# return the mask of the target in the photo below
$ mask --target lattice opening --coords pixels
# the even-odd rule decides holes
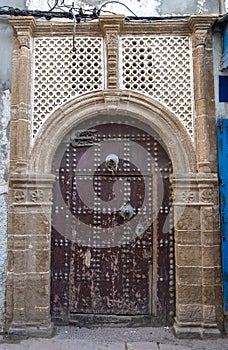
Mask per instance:
[[[179,118],[192,138],[193,136],[192,87],[191,54],[189,38],[184,36],[142,36],[138,37],[128,36],[121,39],[120,51],[122,56],[120,71],[121,88],[139,91],[151,96],[171,109]]]
[[[104,89],[103,68],[103,39],[86,37],[82,38],[76,38],[76,53],[72,52],[72,37],[54,38],[47,37],[43,38],[34,38],[34,89],[33,93],[34,97],[33,106],[33,137],[35,137],[44,120],[58,107],[69,100],[78,95],[86,92],[100,90]]]

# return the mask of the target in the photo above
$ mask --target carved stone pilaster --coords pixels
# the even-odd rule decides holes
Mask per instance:
[[[35,30],[36,24],[34,17],[11,17],[9,20],[14,32],[13,63],[12,90],[11,113],[11,123],[10,134],[11,145],[10,150],[11,154],[10,159],[10,167],[13,167],[13,171],[20,173],[26,170],[30,144],[30,125],[32,116],[31,115],[31,77],[32,55],[31,43],[33,31]]]
[[[190,176],[173,176],[175,235],[176,243],[175,247],[176,257],[176,321],[174,325],[175,334],[179,337],[208,337],[219,336],[223,316],[220,307],[222,300],[221,267],[221,262],[218,217],[219,216],[218,199],[218,189],[217,174],[198,175],[197,174]]]
[[[195,109],[195,127],[196,133],[195,133],[198,167],[199,172],[205,173],[216,171],[215,167],[216,161],[216,149],[212,136],[214,139],[215,127],[215,121],[214,119],[215,115],[214,96],[213,75],[210,73],[213,72],[212,58],[211,27],[217,17],[204,15],[196,15],[189,18],[189,25],[192,32],[193,58],[194,89]]]
[[[107,54],[106,52],[107,61],[106,63],[107,65],[107,89],[118,89],[119,85],[119,46],[119,35],[122,28],[124,24],[124,16],[116,15],[118,16],[104,16],[100,17],[100,23],[101,29],[105,38]]]
[[[25,175],[11,174],[9,185],[8,233],[8,262],[7,291],[6,330],[10,338],[25,337],[34,335],[41,336],[49,336],[52,331],[52,327],[50,319],[50,307],[49,303],[50,297],[50,243],[49,238],[51,221],[52,191],[52,187],[54,179],[54,175]]]

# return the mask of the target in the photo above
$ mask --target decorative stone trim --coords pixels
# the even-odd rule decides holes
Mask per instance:
[[[18,203],[22,203],[25,199],[25,192],[20,190],[16,190],[15,194],[14,198],[15,196],[15,201]]]
[[[101,29],[104,35],[107,47],[107,89],[117,89],[119,85],[119,50],[118,48],[119,34],[124,24],[125,18],[124,16],[101,16],[100,19],[100,23]]]
[[[31,41],[31,37],[36,27],[36,22],[34,18],[35,17],[23,17],[17,16],[19,17],[12,17],[8,19],[10,23],[13,28],[16,35],[19,43],[19,47],[23,47],[23,46],[29,49],[30,49]]]
[[[195,196],[194,192],[189,191],[185,191],[181,193],[182,200],[186,203],[190,203],[194,201]]]
[[[212,44],[212,37],[211,28],[216,18],[215,16],[199,15],[201,16],[191,16],[189,20],[189,26],[192,31],[193,55],[194,88],[195,102],[195,115],[196,145],[198,161],[198,166],[199,172],[206,173],[210,173],[212,168],[216,170],[216,150],[211,151],[209,142],[210,138],[210,133],[216,134],[215,112],[214,100],[213,76],[211,73],[213,70],[213,65],[211,60]],[[204,64],[207,60],[208,64]]]
[[[202,202],[209,203],[209,202],[211,203],[212,202],[213,203],[214,196],[213,194],[213,190],[211,189],[204,189],[201,193],[201,198]]]
[[[41,189],[37,190],[34,190],[31,195],[31,200],[36,203],[43,202],[44,198],[44,194],[43,190],[39,190]]]

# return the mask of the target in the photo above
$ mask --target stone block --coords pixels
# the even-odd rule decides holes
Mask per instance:
[[[50,226],[49,219],[49,214],[42,213],[36,212],[30,212],[30,216],[29,214],[27,220],[27,225],[26,230],[27,228],[27,233],[31,235],[48,235],[49,233]]]
[[[204,323],[208,323],[211,324],[216,323],[216,310],[214,305],[203,305],[203,313]]]
[[[176,280],[177,284],[192,284],[190,285],[197,284],[201,284],[202,280],[202,268],[200,267],[196,267],[190,266],[192,267],[186,266],[188,267],[183,267],[177,266],[176,269]]]
[[[12,261],[11,261],[13,264],[13,271],[16,273],[25,273],[26,271],[26,260],[27,252],[24,250],[16,250],[12,251]]]
[[[202,322],[203,318],[203,311],[202,304],[183,304],[177,303],[176,308],[176,316],[178,321],[181,322],[188,322],[195,323],[193,322],[199,323],[197,322]]]
[[[215,299],[215,303],[216,307],[223,307],[223,296],[222,283],[219,285],[215,285],[214,287]]]
[[[16,212],[9,211],[8,216],[8,234],[11,235],[11,234],[16,235],[22,235],[26,234],[26,228],[27,218],[26,213]]]
[[[203,286],[202,297],[202,303],[205,305],[214,305],[215,301],[215,294],[214,285],[205,285]]]
[[[176,230],[175,239],[176,244],[185,245],[200,245],[201,243],[201,232],[199,231],[181,230]]]
[[[189,285],[179,284],[181,285],[177,285],[176,296],[177,303],[184,304],[200,304],[202,301],[202,286],[198,285]]]
[[[12,237],[13,243],[13,249],[16,250],[26,250],[27,246],[27,236],[25,235],[14,235],[9,237]]]
[[[42,250],[49,249],[50,245],[50,235],[48,234],[44,234],[46,235],[28,235],[27,240],[27,247],[33,247],[34,250],[38,250],[38,249]]]
[[[189,230],[193,231],[201,229],[200,228],[200,212],[198,207],[192,206],[188,206],[183,209],[183,207],[175,207],[174,213],[175,217],[175,226],[177,230]]]
[[[44,250],[38,249],[40,250],[34,250],[32,249],[30,254],[31,258],[35,257],[35,263],[33,267],[33,272],[46,272],[50,270],[50,250]],[[31,269],[30,267],[30,271],[32,271]]]
[[[209,246],[203,246],[202,249],[202,264],[204,267],[208,267],[221,266],[221,247],[219,246],[207,247]]]
[[[209,246],[220,245],[221,242],[220,233],[219,231],[202,231],[201,235],[202,237],[202,245],[205,246]]]
[[[222,280],[221,269],[221,267],[204,267],[202,270],[202,282],[204,285],[208,285],[221,284]]]
[[[50,290],[50,283],[48,274],[42,274],[37,273],[35,274],[29,274],[27,279],[27,283],[25,292],[26,308],[26,314],[30,321],[33,322],[42,320],[46,320],[49,316],[50,298],[49,294]]]
[[[177,265],[182,266],[201,266],[202,261],[201,254],[201,246],[196,246],[177,245],[176,243],[175,247],[176,257],[176,261]]]

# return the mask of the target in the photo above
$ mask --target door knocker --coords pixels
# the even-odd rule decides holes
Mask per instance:
[[[112,172],[112,175],[115,175],[118,169],[119,159],[119,157],[118,156],[114,154],[111,154],[107,156],[105,161],[106,163],[106,167],[108,171]]]

